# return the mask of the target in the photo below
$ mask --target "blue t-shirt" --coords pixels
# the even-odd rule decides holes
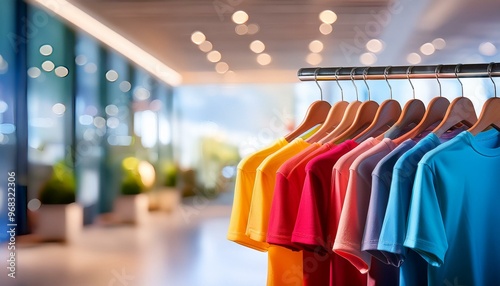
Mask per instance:
[[[500,266],[500,213],[498,205],[500,198],[500,133],[493,129],[475,137],[467,131],[461,133],[457,137],[427,153],[419,163],[415,179],[408,218],[407,232],[404,246],[413,249],[431,265],[427,268],[428,286],[458,283],[460,285],[500,285],[500,277],[497,272]]]
[[[400,266],[394,261],[399,261],[394,253],[377,250],[380,233],[386,210],[389,196],[393,172],[393,168],[396,162],[402,155],[415,146],[416,142],[410,138],[402,143],[379,162],[376,166],[372,173],[372,181],[370,198],[363,238],[361,249],[363,251],[367,251],[376,258],[385,263]]]
[[[432,150],[444,142],[449,141],[465,129],[458,129],[444,134],[439,138],[432,132],[418,142],[414,147],[402,155],[397,161],[394,166],[389,196],[385,215],[379,237],[379,241],[377,249],[385,253],[391,253],[395,254],[389,262],[395,266],[400,266],[400,285],[411,286],[427,285],[427,279],[425,274],[427,270],[427,264],[418,254],[403,247],[404,240],[406,236],[408,214],[413,185],[418,163],[426,153]]]

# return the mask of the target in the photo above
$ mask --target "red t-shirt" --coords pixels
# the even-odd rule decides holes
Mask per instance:
[[[328,143],[323,145],[318,146],[314,144],[305,149],[300,153],[290,159],[280,167],[276,175],[276,179],[275,190],[273,198],[267,235],[267,242],[273,244],[289,248],[293,250],[298,250],[296,246],[291,242],[292,234],[294,227],[301,196],[303,184],[306,176],[305,169],[306,164],[312,159],[319,155],[324,153],[336,145]]]
[[[291,240],[301,196],[303,184],[306,176],[305,167],[308,162],[317,156],[326,152],[335,147],[335,144],[327,143],[321,146],[314,144],[308,147],[281,166],[276,175],[276,179],[275,190],[271,210],[267,236],[267,242],[271,244],[276,244],[294,250],[298,250]],[[330,270],[328,257],[324,258],[323,257],[317,258],[316,254],[307,251],[303,251],[303,260],[307,263],[313,259],[312,261],[320,261],[314,264],[308,264],[303,267],[303,278],[304,286],[313,286],[320,285],[324,281],[324,277],[329,277]],[[312,266],[315,271],[310,271]]]
[[[292,238],[292,242],[303,249],[308,250],[310,255],[303,255],[304,279],[308,274],[316,277],[315,273],[325,265],[329,266],[329,275],[322,275],[321,280],[317,280],[317,285],[366,285],[366,275],[361,274],[349,262],[332,252],[330,247],[333,243],[334,237],[329,237],[330,227],[331,181],[332,168],[338,159],[351,150],[355,148],[358,144],[352,140],[348,140],[327,152],[313,159],[305,167],[306,177],[303,187],[302,194]]]

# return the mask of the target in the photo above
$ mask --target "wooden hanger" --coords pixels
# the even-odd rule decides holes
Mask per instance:
[[[493,84],[494,90],[494,97],[488,99],[484,104],[478,120],[472,127],[467,130],[472,134],[476,135],[490,127],[493,127],[500,131],[500,98],[497,97],[496,86],[494,81],[491,76],[491,70],[494,63],[490,63],[488,67],[488,73],[489,77]]]
[[[319,71],[319,67],[315,73],[315,80],[320,90],[321,94],[321,100],[313,102],[309,107],[303,120],[295,129],[285,136],[285,140],[289,143],[314,127],[325,122],[331,108],[331,106],[328,102],[323,100],[323,96],[321,87],[317,81],[317,72]]]
[[[366,140],[370,137],[375,137],[381,134],[386,131],[396,122],[397,122],[401,114],[401,107],[398,101],[392,99],[392,89],[391,92],[391,99],[385,101],[381,103],[376,112],[375,117],[370,125],[363,131],[353,138],[353,140],[359,143]],[[384,75],[386,78],[388,70],[391,67],[387,67],[384,72]],[[365,80],[368,89],[368,93],[370,94],[370,90],[368,85]]]
[[[449,100],[442,96],[442,89],[438,74],[442,65],[438,65],[435,70],[435,74],[439,87],[439,97],[434,98],[430,101],[423,117],[416,127],[411,130],[403,135],[393,139],[393,143],[400,144],[406,140],[417,137],[420,134],[426,130],[432,125],[442,121],[447,111],[450,104]],[[414,91],[414,88],[412,83],[412,87]]]
[[[397,122],[392,125],[392,127],[383,134],[377,137],[378,140],[382,140],[383,138],[387,138],[394,139],[401,135],[408,126],[417,125],[422,119],[424,115],[425,111],[425,107],[424,103],[420,100],[415,98],[415,90],[413,85],[410,79],[409,75],[413,67],[412,66],[407,69],[407,78],[412,88],[413,94],[413,98],[407,102],[403,108],[402,112]],[[387,79],[387,68],[384,72],[385,79],[389,87],[391,94],[392,99],[392,88]]]
[[[341,68],[338,68],[335,73],[336,81],[339,88],[341,92],[341,96],[342,100],[336,103],[332,106],[326,119],[322,126],[311,137],[306,140],[308,143],[319,142],[323,138],[333,133],[333,131],[337,130],[341,123],[345,120],[350,120],[349,125],[353,122],[354,116],[349,115],[351,112],[352,106],[360,106],[355,104],[355,102],[348,103],[347,101],[344,101],[344,95],[343,90],[339,83],[338,78],[338,73]],[[341,131],[347,129],[346,128]],[[352,117],[352,119],[349,118]]]
[[[473,104],[470,99],[464,96],[463,85],[459,78],[457,74],[461,65],[457,64],[455,71],[455,75],[461,86],[462,90],[462,96],[457,98],[453,100],[449,106],[443,119],[439,125],[432,131],[437,137],[441,136],[452,127],[459,123],[463,123],[469,127],[472,127],[477,121],[477,117],[474,108]]]
[[[342,142],[355,136],[367,128],[373,122],[379,106],[377,102],[373,101],[369,98],[369,100],[360,104],[353,122],[350,127],[339,135],[334,138],[332,138],[329,142],[337,143]],[[358,96],[357,86],[355,85],[353,75],[355,68],[353,68],[351,72],[351,80],[355,88],[357,96]],[[366,85],[366,76],[368,68],[366,68],[363,75],[363,78]]]

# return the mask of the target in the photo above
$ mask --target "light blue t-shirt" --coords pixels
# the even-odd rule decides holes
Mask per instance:
[[[393,258],[390,262],[395,266],[400,266],[400,285],[411,286],[427,285],[427,279],[426,275],[427,267],[427,263],[416,253],[407,249],[403,245],[407,229],[407,220],[413,185],[418,163],[426,153],[434,149],[442,143],[450,140],[465,129],[463,128],[458,128],[453,131],[445,133],[439,138],[432,132],[418,142],[414,147],[402,155],[397,161],[394,166],[388,202],[384,219],[380,233],[377,249],[381,251],[394,254]]]
[[[497,273],[500,267],[500,133],[493,129],[475,137],[466,130],[453,139],[443,144],[426,154],[419,163],[415,179],[408,217],[408,224],[404,246],[414,250],[431,265],[427,269],[428,285],[446,285],[456,283],[460,285],[500,285],[500,277]]]

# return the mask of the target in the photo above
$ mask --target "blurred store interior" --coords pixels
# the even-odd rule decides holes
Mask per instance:
[[[300,82],[296,72],[303,67],[382,66],[500,62],[500,42],[499,1],[445,0],[433,1],[389,0],[316,0],[302,1],[210,0],[1,0],[0,5],[0,211],[1,266],[0,285],[75,286],[102,285],[178,286],[191,285],[265,285],[267,255],[226,240],[237,164],[241,159],[290,131],[301,121],[310,103],[321,98],[315,81]],[[42,221],[38,212],[47,204],[70,204],[73,200],[81,207],[81,230],[65,242],[45,237],[39,226]],[[10,180],[16,181],[16,279],[8,277],[9,208],[8,197]],[[148,210],[144,216],[121,219],[116,202],[127,192],[144,194]],[[483,103],[493,92],[489,79],[462,79],[464,91],[480,112]],[[440,92],[436,79],[412,80],[416,96],[426,104]],[[390,80],[393,98],[403,103],[414,96],[408,80]],[[342,99],[339,87],[334,81],[319,82],[323,98],[331,103]],[[371,99],[380,102],[389,97],[389,88],[384,80],[369,81]],[[456,79],[441,79],[443,95],[451,100],[461,94],[461,85]],[[352,81],[340,82],[345,100],[353,100],[357,97]],[[355,83],[361,101],[368,98],[368,85],[357,79]],[[171,201],[164,207],[165,192]]]

